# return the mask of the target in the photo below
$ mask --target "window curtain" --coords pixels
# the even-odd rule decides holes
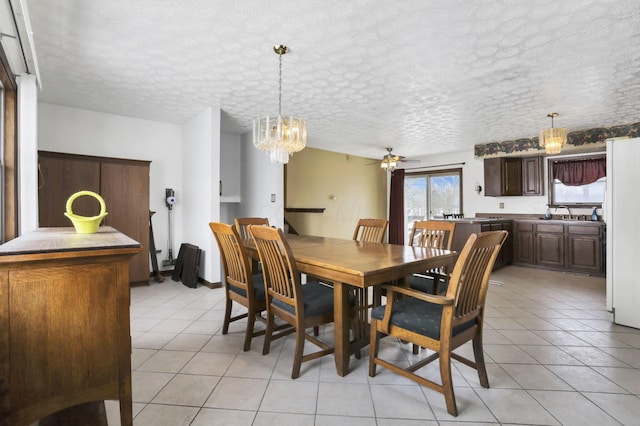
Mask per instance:
[[[578,186],[590,184],[595,182],[606,175],[606,158],[594,158],[590,159],[579,160],[559,161],[553,162],[553,176],[565,185],[570,186]]]
[[[389,211],[389,243],[394,244],[404,245],[404,178],[405,174],[404,169],[396,169],[391,173]]]

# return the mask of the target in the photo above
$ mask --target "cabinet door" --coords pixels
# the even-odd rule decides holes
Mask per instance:
[[[537,233],[535,242],[536,254],[536,264],[554,267],[564,267],[564,234],[544,233]]]
[[[522,159],[522,176],[523,184],[522,195],[527,196],[535,196],[544,195],[543,163],[542,157],[538,156],[536,157],[526,157]]]
[[[534,236],[533,232],[517,232],[515,235],[515,263],[533,264],[535,263],[534,246]]]
[[[150,273],[149,264],[149,164],[144,164],[112,162],[101,162],[101,194],[106,203],[108,214],[105,219],[105,224],[113,227],[119,231],[139,242],[144,250],[131,258],[129,270],[131,282],[148,281]]]
[[[601,237],[590,235],[570,235],[567,236],[568,262],[567,268],[574,270],[581,270],[593,272],[602,272],[602,242]]]
[[[521,158],[504,158],[502,166],[503,170],[502,191],[502,195],[509,196],[515,196],[522,195],[522,163]]]
[[[100,171],[99,162],[56,156],[50,153],[40,152],[39,157],[39,180],[38,199],[39,227],[70,227],[73,223],[63,214],[66,210],[66,202],[71,195],[82,190],[87,190],[100,193]],[[91,197],[79,197],[74,202],[72,207],[74,213],[83,216],[94,216],[99,213],[100,207],[96,200]]]
[[[490,158],[484,160],[484,172],[485,196],[513,196],[522,195],[522,163],[521,158],[503,158]]]

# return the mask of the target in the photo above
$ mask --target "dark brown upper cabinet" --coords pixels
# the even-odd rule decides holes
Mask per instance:
[[[485,196],[525,196],[544,195],[543,174],[543,166],[542,157],[503,157],[484,159],[484,168]]]
[[[485,196],[518,196],[522,195],[522,162],[521,158],[511,157],[500,157],[496,158],[488,158],[484,160],[484,172]]]

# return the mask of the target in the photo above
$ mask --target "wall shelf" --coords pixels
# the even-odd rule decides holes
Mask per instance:
[[[285,208],[285,212],[294,213],[323,213],[325,210],[325,208]]]

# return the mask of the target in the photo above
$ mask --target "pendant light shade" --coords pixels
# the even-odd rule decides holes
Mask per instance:
[[[559,115],[556,113],[551,113],[546,116],[551,117],[551,128],[542,130],[539,137],[539,146],[545,148],[546,153],[550,155],[559,154],[562,150],[563,146],[567,143],[567,128],[553,128],[553,118]]]

